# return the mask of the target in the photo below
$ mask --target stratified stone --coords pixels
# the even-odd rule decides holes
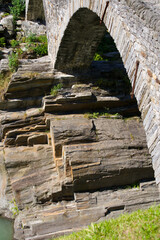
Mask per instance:
[[[61,188],[58,179],[58,177],[53,160],[53,156],[52,147],[47,145],[36,145],[33,147],[26,147],[6,148],[4,155],[4,159],[6,167],[11,183],[12,188],[14,193],[16,202],[21,209],[25,208],[25,206],[35,204],[42,203],[53,199],[57,199],[61,194]]]
[[[15,144],[17,146],[27,146],[27,140],[29,136],[30,135],[25,134],[27,135],[24,134],[23,135],[19,135],[16,137]]]
[[[79,144],[84,143],[95,142],[96,140],[96,130],[92,120],[87,119],[82,116],[75,116],[71,115],[71,117],[64,116],[51,119],[50,129],[51,133],[51,135],[55,150],[55,156],[57,157],[61,157],[62,155],[62,148],[64,145]]]
[[[159,196],[158,189],[155,184],[148,182],[144,183],[151,186],[147,189],[148,188],[140,189],[139,187],[123,189],[115,189],[102,191],[98,191],[90,193],[88,192],[76,193],[74,194],[75,198],[74,201],[62,201],[58,203],[53,203],[44,207],[44,208],[39,206],[35,207],[31,207],[28,211],[24,209],[24,210],[20,212],[18,220],[15,225],[15,229],[18,229],[18,223],[23,225],[23,234],[21,238],[37,240],[44,240],[50,238],[55,237],[77,231],[85,227],[92,222],[98,222],[115,217],[117,217],[121,214],[127,212],[131,212],[140,208],[143,209],[147,208],[154,203],[159,204],[160,200]]]
[[[28,138],[27,142],[29,146],[32,146],[38,144],[47,144],[48,143],[48,139],[47,134],[40,133],[38,134],[34,134],[28,137]]]

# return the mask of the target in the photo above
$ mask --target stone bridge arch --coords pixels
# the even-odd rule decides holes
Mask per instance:
[[[160,90],[160,15],[158,14],[159,8],[157,8],[159,2],[146,0],[111,0],[106,2],[105,0],[61,0],[57,1],[51,0],[43,0],[46,18],[48,41],[48,51],[54,67],[57,67],[58,70],[63,70],[63,65],[69,65],[71,59],[71,55],[65,58],[67,51],[67,43],[70,47],[71,35],[75,30],[72,24],[76,18],[72,19],[85,11],[90,15],[91,12],[100,19],[102,19],[104,24],[99,24],[99,28],[106,27],[113,38],[121,56],[129,78],[134,89],[135,96],[137,100],[147,138],[148,147],[152,157],[153,167],[155,171],[155,176],[157,184],[160,184],[160,152],[159,148],[160,144],[159,136],[160,130],[160,106],[159,108]],[[87,59],[85,64],[89,63],[90,58]],[[72,25],[72,33],[69,30]],[[77,64],[75,60],[72,65]],[[106,9],[106,4],[110,3]],[[97,38],[97,43],[98,45],[99,38]],[[84,57],[79,62],[83,61]]]
[[[36,21],[45,22],[45,16],[43,4],[43,0],[26,0],[26,19],[32,21]]]

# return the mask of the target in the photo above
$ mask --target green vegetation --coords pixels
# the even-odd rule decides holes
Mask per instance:
[[[96,112],[88,113],[84,114],[84,117],[90,119],[96,119],[103,116],[107,118],[111,118],[118,119],[123,117],[119,114],[117,112],[116,114],[112,114],[106,111],[107,112]]]
[[[38,56],[42,57],[43,56],[44,56],[48,54],[48,48],[47,44],[40,44],[42,45],[38,45],[32,48],[33,52],[34,53]]]
[[[1,37],[0,40],[0,47],[5,47],[6,43],[5,42],[5,37]]]
[[[159,206],[155,206],[151,207],[147,210],[139,210],[131,214],[124,214],[117,218],[102,222],[98,224],[93,224],[93,223],[86,229],[76,233],[70,234],[72,235],[61,237],[54,240],[111,240],[130,240],[128,239],[135,240],[159,240],[160,238],[160,204]]]
[[[13,15],[14,21],[18,19],[23,11],[25,10],[25,1],[23,0],[12,0],[12,6],[8,8],[10,8],[10,13]]]
[[[104,55],[104,53],[107,53],[117,51],[117,49],[113,39],[112,38],[109,34],[105,33],[104,37],[102,38],[101,42],[98,47],[97,52],[96,52],[94,57],[94,61],[101,61],[103,60],[108,61],[108,60]],[[119,59],[119,54],[118,56],[112,57],[112,59],[110,60],[114,61]]]
[[[3,13],[5,14],[1,15],[2,18],[6,17],[11,14],[7,13]]]
[[[19,210],[15,200],[14,198],[10,203],[14,204],[13,205],[13,207],[11,209],[13,216],[14,217],[15,217],[19,214]]]
[[[13,53],[8,57],[9,61],[9,67],[12,72],[15,72],[18,68],[18,54],[17,53]]]
[[[51,93],[52,96],[56,96],[58,94],[59,90],[62,90],[60,89],[64,86],[60,83],[56,85],[51,89],[50,95]]]
[[[38,36],[36,34],[30,33],[30,35],[26,38],[24,42],[29,43],[30,44],[34,42],[45,43],[47,44],[47,39],[46,35],[42,35]]]
[[[48,48],[47,39],[46,35],[42,35],[38,36],[34,34],[31,33],[27,38],[25,37],[18,41],[14,39],[10,40],[10,44],[13,49],[13,53],[12,54],[9,58],[9,66],[11,70],[12,71],[16,71],[18,67],[18,59],[28,58],[28,54],[29,56],[30,57],[35,58],[44,56],[48,54]],[[22,42],[23,44],[23,49],[22,51],[21,44]]]
[[[36,35],[31,33],[25,40],[26,43],[28,43],[28,46],[27,47],[29,51],[30,52],[34,54],[39,57],[40,57],[44,56],[48,54],[48,46],[47,39],[46,35],[44,35],[36,36]]]
[[[102,56],[98,53],[95,53],[94,60],[95,61],[100,61],[104,60]]]
[[[19,41],[18,41],[14,39],[13,39],[11,40],[10,41],[11,47],[15,48],[15,47],[19,46]]]

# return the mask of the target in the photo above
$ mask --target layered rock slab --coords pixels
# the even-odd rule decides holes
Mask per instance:
[[[28,211],[24,210],[22,211],[16,220],[15,225],[17,228],[19,224],[23,224],[23,230],[21,234],[21,239],[30,240],[45,240],[61,235],[70,233],[81,229],[85,227],[92,222],[97,222],[119,216],[121,214],[125,212],[130,212],[134,210],[146,208],[155,203],[160,203],[159,195],[158,190],[154,182],[147,182],[141,183],[139,187],[131,189],[115,189],[102,191],[98,191],[91,193],[87,192],[81,193],[74,193],[75,200],[67,202],[65,201],[44,206],[39,206],[31,208]]]
[[[30,205],[37,204],[41,202],[46,201],[53,198],[54,192],[57,197],[61,189],[59,184],[58,177],[53,160],[53,156],[52,147],[47,145],[36,145],[33,147],[24,147],[10,148],[6,148],[4,156],[6,168],[11,182],[12,189],[14,193],[15,199],[20,209],[23,209],[25,206]]]
[[[108,119],[104,117],[97,119],[86,119],[83,115],[72,118],[67,116],[50,120],[52,141],[55,156],[55,160],[59,161],[61,158],[62,174],[62,184],[66,185],[67,183],[73,186],[74,191],[82,191],[93,190],[122,185],[131,184],[140,180],[153,178],[154,175],[150,156],[147,148],[144,131],[142,129],[142,123],[138,118],[125,120],[119,119]]]

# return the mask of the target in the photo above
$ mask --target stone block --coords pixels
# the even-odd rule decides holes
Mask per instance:
[[[47,134],[39,133],[41,134],[34,134],[28,137],[27,142],[28,145],[31,146],[39,144],[47,144],[48,143],[48,139]]]

